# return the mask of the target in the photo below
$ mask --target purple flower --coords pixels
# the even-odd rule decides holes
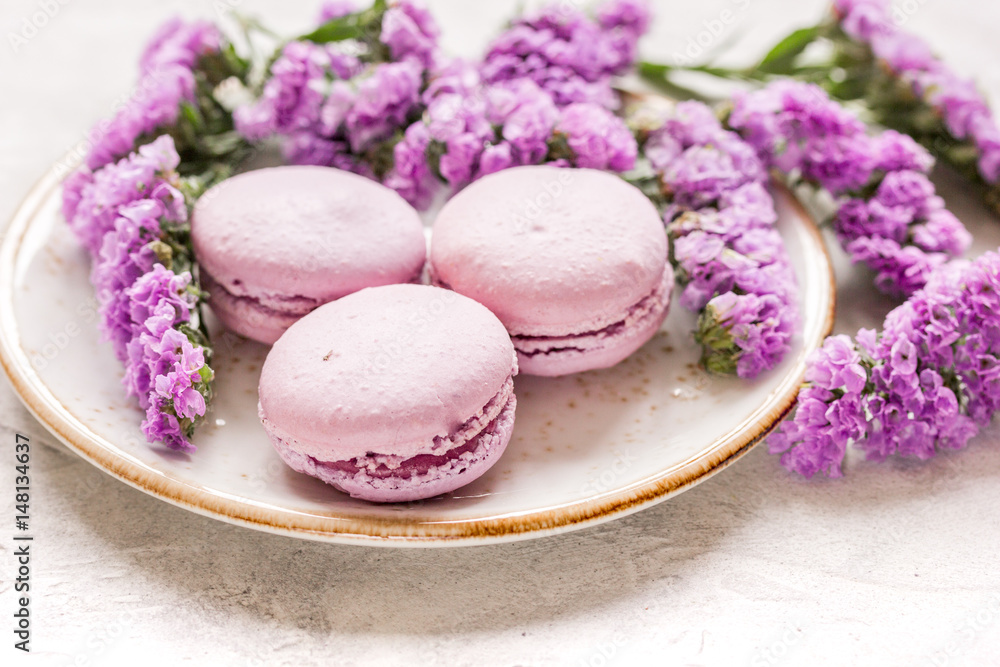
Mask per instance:
[[[635,57],[637,40],[648,26],[649,16],[642,3],[614,0],[598,10],[600,24],[578,10],[565,5],[552,5],[516,19],[509,29],[496,38],[489,48],[482,66],[483,79],[488,83],[524,80],[531,80],[552,96],[557,105],[562,106],[577,102],[590,102],[612,108],[618,104],[609,79],[612,75],[622,73],[630,67]]]
[[[576,103],[563,108],[554,131],[564,136],[574,155],[574,162],[579,168],[608,169],[620,172],[628,171],[634,167],[638,149],[635,139],[623,120],[598,105],[586,103]]]
[[[709,370],[751,378],[777,365],[790,349],[791,340],[798,323],[795,278],[783,240],[773,226],[777,218],[773,200],[765,187],[768,177],[753,149],[731,132],[726,132],[708,107],[699,103],[686,102],[678,105],[649,136],[643,149],[662,182],[663,192],[671,199],[665,218],[672,247],[671,256],[682,291],[679,300],[684,307],[700,312],[696,338],[703,348],[702,362]]]
[[[235,128],[249,140],[259,140],[275,134],[288,134],[301,130],[318,131],[328,94],[332,91],[328,78],[350,79],[360,71],[361,64],[356,57],[335,51],[332,47],[305,42],[290,42],[283,49],[281,55],[273,64],[261,97],[255,103],[237,108],[234,113]],[[334,92],[341,96],[343,89],[334,87]],[[324,126],[329,126],[332,122],[327,118]]]
[[[88,251],[95,256],[100,252],[105,234],[114,228],[118,208],[131,202],[152,197],[162,201],[173,217],[178,219],[187,214],[183,209],[183,195],[174,187],[177,177],[174,172],[180,161],[170,136],[162,136],[153,142],[140,147],[137,152],[114,164],[110,164],[94,172],[84,168],[69,178],[64,192],[63,211],[70,228]]]
[[[536,164],[540,163],[548,152],[548,142],[557,121],[559,112],[550,97],[531,81],[525,80],[496,86],[488,93],[491,109],[490,118],[494,123],[503,123],[502,138],[511,144],[516,162],[521,165]]]
[[[186,22],[176,16],[162,25],[148,44],[140,60],[140,72],[144,75],[170,67],[179,66],[191,70],[196,66],[201,57],[218,52],[221,48],[221,36],[218,29],[214,24],[204,21]]]
[[[500,143],[488,146],[484,149],[480,159],[479,169],[477,175],[477,179],[514,166],[513,150],[510,144],[506,142],[500,142]]]
[[[901,32],[890,32],[888,33],[877,33],[872,36],[871,46],[875,55],[882,60],[893,70],[900,72],[916,70],[921,71],[929,70],[934,65],[936,61],[929,46],[925,41],[914,35]]]
[[[133,323],[130,300],[126,292],[138,279],[153,268],[157,257],[148,244],[160,238],[160,219],[165,217],[166,210],[160,201],[145,199],[119,207],[114,230],[105,234],[102,249],[93,266],[91,278],[99,304],[103,337],[112,343],[115,354],[123,362],[126,357],[126,346],[133,336]]]
[[[792,470],[808,476],[820,471],[837,477],[847,447],[852,444],[876,462],[895,454],[927,460],[941,449],[961,449],[1000,407],[1000,255],[989,252],[972,263],[955,261],[938,269],[922,288],[887,316],[881,333],[861,330],[855,342],[843,336],[827,339],[822,352],[809,360],[806,381],[795,413],[770,440],[771,451],[783,454],[782,463]],[[847,422],[847,428],[837,428],[837,422]]]
[[[394,60],[399,61],[414,58],[420,63],[423,69],[431,69],[435,61],[438,45],[439,30],[435,20],[423,3],[416,0],[400,0],[389,6],[383,17],[380,41],[388,47]]]
[[[164,69],[152,71],[141,79],[132,97],[109,119],[101,121],[93,127],[88,138],[90,149],[85,163],[89,169],[96,170],[130,153],[139,139],[175,124],[178,119],[181,102],[194,102],[195,81],[191,71],[182,67],[169,67]]]
[[[423,100],[426,105],[440,95],[450,93],[460,94],[466,96],[473,95],[479,92],[483,83],[478,69],[471,63],[463,59],[455,58],[447,61],[436,69],[430,72],[429,80],[423,95]]]
[[[873,152],[875,159],[875,169],[885,172],[908,170],[928,173],[934,164],[933,158],[928,151],[907,135],[891,130],[887,130],[873,138],[874,143]]]
[[[597,7],[596,17],[600,26],[606,30],[612,30],[619,29],[635,36],[641,36],[648,32],[653,19],[650,3],[646,0],[608,0]]]
[[[764,371],[774,367],[789,350],[792,333],[791,322],[782,315],[786,307],[780,298],[774,295],[740,294],[730,291],[715,297],[707,304],[703,318],[712,321],[709,326],[726,330],[732,343],[739,351],[736,363],[736,374],[743,378],[752,378]],[[706,326],[703,322],[700,326],[700,334],[703,338]]]
[[[176,415],[172,413],[166,400],[158,396],[146,410],[146,417],[141,426],[142,431],[150,442],[162,442],[172,450],[192,452],[196,449],[188,441]]]
[[[397,192],[418,209],[425,209],[430,204],[433,194],[434,179],[427,161],[427,150],[431,140],[426,125],[420,121],[410,126],[406,131],[404,137],[394,148],[394,165],[383,183]]]
[[[423,69],[419,65],[410,61],[377,65],[371,73],[358,84],[357,98],[346,117],[347,135],[353,151],[359,152],[373,141],[387,137],[395,127],[399,127],[419,103]]]
[[[648,31],[652,21],[652,13],[649,3],[645,0],[609,0],[597,7],[596,18],[605,35],[610,33],[609,37],[612,48],[617,55],[618,62],[614,69],[615,73],[624,73],[636,59],[638,39]]]
[[[858,190],[868,182],[875,165],[875,157],[872,153],[870,140],[864,135],[845,136],[827,135],[807,139],[802,147],[799,168],[804,178],[819,184],[834,195],[839,195]]]
[[[734,164],[730,155],[711,146],[695,145],[688,148],[664,169],[662,178],[675,193],[674,199],[680,205],[695,209],[712,204],[725,192],[739,187],[747,183],[746,174]]]
[[[871,138],[861,123],[814,85],[780,81],[764,89],[738,96],[728,122],[754,145],[765,162],[789,174],[797,174],[836,197],[838,209],[832,221],[839,240],[855,262],[864,262],[877,273],[876,287],[893,295],[906,296],[921,288],[934,268],[967,249],[970,237],[958,220],[943,210],[943,203],[925,173],[932,166],[929,154],[903,135],[890,131]],[[864,193],[867,199],[847,196]]]
[[[335,19],[338,19],[358,11],[361,3],[356,0],[325,0],[318,14],[318,23],[325,23]]]
[[[842,17],[841,26],[846,33],[853,38],[865,41],[870,40],[873,35],[890,31],[891,25],[887,10],[881,0],[835,0],[834,5],[835,11]]]
[[[185,335],[175,329],[168,329],[159,336],[144,332],[137,341],[142,351],[141,362],[149,370],[151,390],[146,408],[146,418],[140,427],[151,442],[160,441],[170,448],[190,452],[196,449],[190,444],[185,423],[189,424],[205,414],[207,406],[199,386],[203,382],[202,371],[207,368],[201,348],[195,347]]]
[[[979,175],[989,184],[995,185],[1000,179],[1000,131],[985,99],[971,80],[959,76],[944,63],[936,58],[925,41],[900,29],[889,20],[889,5],[883,0],[838,0],[835,4],[835,11],[845,33],[853,40],[869,47],[873,55],[916,95],[923,110],[911,112],[923,118],[930,110],[942,120],[939,133],[977,150]],[[891,164],[884,169],[910,169],[925,171],[926,167],[909,163]],[[898,113],[898,105],[891,104],[888,113]],[[951,157],[953,151],[945,151],[945,158]],[[911,99],[905,99],[904,104],[911,105]],[[977,132],[976,127],[986,130]]]
[[[95,170],[133,152],[137,141],[145,137],[162,133],[178,121],[181,103],[195,103],[195,78],[193,70],[203,56],[219,51],[221,44],[220,32],[211,24],[204,22],[187,23],[175,18],[161,28],[147,47],[140,61],[140,79],[131,98],[117,108],[113,116],[96,124],[89,134],[89,151],[85,162],[89,169]]]
[[[864,416],[861,399],[867,385],[870,371],[854,343],[849,337],[841,335],[828,337],[822,346],[809,357],[804,387],[800,392],[794,419],[786,421],[768,440],[770,452],[782,454],[782,465],[808,478],[820,471],[833,478],[841,476],[841,465],[849,443],[863,439],[868,429]]]

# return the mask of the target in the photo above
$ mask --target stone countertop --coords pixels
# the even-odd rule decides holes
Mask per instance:
[[[688,492],[630,517],[579,532],[503,546],[437,550],[387,550],[313,543],[236,528],[168,505],[118,482],[68,451],[28,415],[6,384],[0,381],[0,440],[12,444],[16,430],[32,438],[33,638],[30,658],[11,648],[10,630],[0,623],[4,664],[142,665],[626,665],[655,663],[677,665],[1000,665],[1000,449],[1000,429],[979,436],[968,449],[923,463],[901,461],[873,464],[852,459],[845,480],[809,483],[792,477],[760,446],[731,468]],[[177,12],[210,17],[229,6],[265,17],[289,32],[308,23],[313,6],[269,0],[5,0],[0,11],[0,91],[0,217],[6,221],[31,185],[128,91],[142,43],[160,21]],[[659,1],[657,30],[645,43],[646,53],[668,59],[703,31],[722,30],[711,42],[721,44],[738,32],[742,37],[734,52],[748,57],[791,28],[821,16],[823,1],[715,0],[693,3]],[[1000,5],[969,0],[904,0],[898,14],[999,100]],[[483,3],[432,1],[450,51],[473,55],[516,6],[516,1]],[[842,293],[837,329],[847,332],[879,322],[891,303],[873,296],[839,258]],[[1000,245],[1000,222],[989,217],[969,189],[944,173],[937,180],[949,204],[986,245]],[[14,603],[12,527],[3,529],[0,616],[9,622]],[[15,52],[8,35],[22,30],[25,18],[46,24]],[[12,464],[2,466],[4,517],[14,514]]]

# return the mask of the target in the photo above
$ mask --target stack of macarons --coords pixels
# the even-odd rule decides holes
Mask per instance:
[[[420,217],[394,192],[365,178],[324,167],[281,167],[243,173],[206,192],[192,216],[192,237],[214,313],[231,330],[273,346],[261,371],[258,414],[279,456],[294,470],[313,476],[357,498],[378,502],[414,501],[452,491],[482,476],[498,459],[510,441],[515,409],[513,378],[518,373],[553,376],[612,366],[633,353],[654,335],[667,315],[673,283],[665,232],[657,210],[640,191],[613,175],[598,171],[540,166],[514,168],[482,178],[446,203],[434,223],[430,255],[430,285],[419,284],[428,257]]]

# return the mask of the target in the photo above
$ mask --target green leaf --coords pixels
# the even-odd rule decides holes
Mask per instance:
[[[198,372],[203,382],[207,383],[211,382],[214,378],[214,373],[213,369],[206,364],[201,367]]]
[[[307,41],[319,44],[323,44],[344,41],[350,39],[360,39],[364,33],[357,21],[348,21],[356,15],[352,15],[327,22],[312,32],[299,38],[302,41]]]
[[[640,62],[637,69],[639,76],[661,92],[675,99],[680,100],[692,99],[705,102],[709,101],[708,97],[694,90],[675,83],[669,78],[669,73],[677,68],[671,66],[645,62]]]
[[[793,70],[794,61],[808,46],[816,40],[820,33],[821,26],[813,26],[794,31],[782,40],[769,51],[757,66],[757,70],[773,74],[790,74]]]
[[[343,41],[350,39],[362,40],[380,24],[387,7],[387,0],[376,0],[372,7],[328,21],[312,32],[300,37],[295,41],[308,41],[318,44],[322,44]]]

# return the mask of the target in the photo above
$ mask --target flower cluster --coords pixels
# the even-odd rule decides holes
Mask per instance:
[[[408,128],[403,138],[394,148],[394,166],[384,181],[418,208],[427,207],[437,183],[442,182],[456,190],[481,177],[510,167],[545,163],[625,172],[634,166],[637,150],[635,139],[623,121],[600,105],[581,102],[559,108],[545,91],[528,79],[484,85],[475,68],[456,60],[433,78],[423,97],[427,109],[422,119]]]
[[[160,441],[174,449],[194,451],[189,440],[196,422],[205,415],[213,372],[208,365],[207,342],[198,328],[197,305],[200,294],[189,270],[182,270],[191,260],[180,237],[186,232],[188,210],[176,170],[180,161],[171,137],[164,135],[117,162],[92,171],[82,170],[72,175],[65,184],[63,208],[67,223],[93,257],[91,280],[95,287],[104,338],[110,342],[117,357],[125,366],[124,384],[128,395],[136,397],[147,416],[141,427],[150,441]]]
[[[934,140],[950,136],[949,146],[939,151],[943,157],[965,171],[977,173],[981,180],[990,186],[1000,185],[1000,128],[985,99],[972,80],[961,76],[936,57],[927,43],[916,35],[903,31],[891,20],[889,3],[885,0],[835,0],[834,13],[844,34],[855,42],[865,44],[896,85],[883,85],[882,76],[868,75],[873,86],[867,93],[880,120],[892,126],[904,122],[903,130],[911,133],[926,146],[939,146]]]
[[[773,225],[777,218],[773,201],[766,188],[767,173],[751,147],[732,132],[725,131],[710,109],[699,102],[683,102],[645,139],[643,150],[659,180],[657,196],[664,201],[666,222],[679,284],[683,287],[681,305],[700,314],[696,338],[703,348],[703,363],[709,370],[751,378],[776,365],[786,355],[798,321],[795,278],[783,240]]]
[[[64,183],[62,212],[69,226],[84,247],[95,257],[100,254],[106,234],[114,229],[118,209],[140,199],[155,200],[174,212],[183,205],[183,197],[177,189],[179,183],[175,173],[180,161],[170,138],[161,138],[139,148],[137,153],[126,159],[108,165],[93,172],[88,169],[81,169],[71,174]]]
[[[515,19],[507,30],[495,39],[489,48],[482,65],[483,78],[489,84],[529,79],[550,94],[557,105],[562,106],[578,102],[598,103],[609,108],[617,107],[617,102],[611,83],[611,76],[626,72],[635,61],[638,40],[648,30],[651,20],[650,10],[645,0],[608,0],[598,8],[594,19],[569,3],[556,3]]]
[[[421,114],[421,92],[428,72],[438,60],[438,28],[427,10],[415,0],[403,0],[351,14],[352,7],[340,1],[326,5],[321,15],[325,25],[357,30],[355,39],[324,41],[323,26],[310,36],[286,44],[272,66],[260,99],[237,109],[234,114],[237,130],[252,142],[276,135],[282,137],[286,158],[290,163],[333,166],[380,178],[386,170],[385,161],[394,137]]]
[[[140,78],[130,99],[118,108],[112,117],[96,124],[89,137],[90,150],[85,162],[89,169],[95,170],[129,154],[135,146],[173,128],[179,121],[182,105],[196,105],[197,83],[195,69],[203,57],[220,53],[222,40],[218,30],[213,24],[201,21],[188,23],[175,18],[163,25],[153,38],[140,59]]]
[[[838,202],[832,225],[841,243],[855,262],[864,262],[876,272],[876,287],[895,296],[906,296],[923,287],[933,270],[948,260],[964,253],[972,239],[960,221],[946,209],[927,176],[932,163],[930,155],[909,137],[890,130],[876,136],[869,136],[863,123],[816,85],[780,80],[762,89],[736,96],[727,124],[739,132],[756,150],[763,161],[790,176],[830,193]]]
[[[869,460],[880,461],[893,454],[928,459],[941,449],[959,449],[1000,410],[1000,255],[992,251],[971,262],[956,260],[936,270],[924,288],[887,316],[881,333],[862,329],[854,341],[846,336],[831,337],[809,360],[805,386],[800,393],[796,412],[768,442],[772,452],[781,453],[784,466],[809,478],[817,473],[839,477],[848,445],[863,450]]]

